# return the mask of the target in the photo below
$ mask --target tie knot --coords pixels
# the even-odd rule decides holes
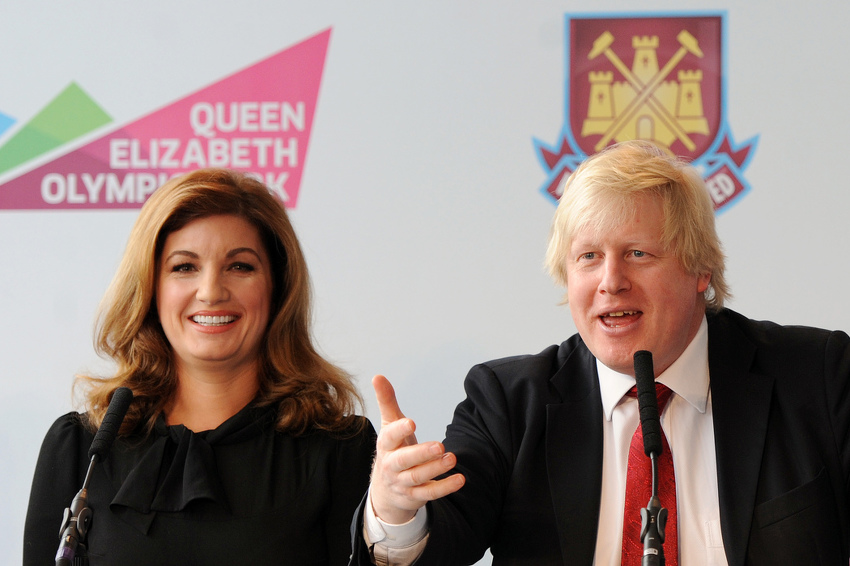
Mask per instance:
[[[657,402],[659,414],[664,410],[673,393],[671,389],[664,385],[658,382],[655,382]],[[637,390],[636,386],[632,386],[632,388],[627,392],[627,396],[634,398],[637,398]]]

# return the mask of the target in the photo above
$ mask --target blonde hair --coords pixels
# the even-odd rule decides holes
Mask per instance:
[[[578,231],[586,229],[597,234],[633,219],[633,205],[638,198],[645,195],[662,200],[665,219],[661,243],[677,257],[684,270],[693,275],[708,273],[712,277],[705,293],[707,311],[718,311],[731,295],[724,277],[725,259],[715,227],[714,208],[702,177],[692,166],[648,141],[634,140],[613,145],[585,160],[567,179],[552,224],[545,261],[548,271],[558,284],[568,287],[567,261],[573,239]]]
[[[158,263],[166,237],[196,219],[220,214],[237,215],[257,227],[272,265],[273,283],[271,314],[261,350],[258,402],[263,405],[276,404],[278,408],[277,429],[299,435],[314,427],[334,431],[348,430],[354,420],[353,411],[364,404],[350,376],[320,356],[311,341],[311,292],[306,262],[294,231],[283,206],[262,183],[245,174],[225,169],[203,169],[171,180],[155,191],[142,208],[130,234],[126,250],[117,272],[101,304],[95,334],[95,349],[102,355],[110,358],[118,365],[115,375],[109,378],[79,376],[76,385],[84,388],[89,425],[94,429],[101,423],[111,397],[118,387],[127,386],[134,392],[134,398],[121,430],[124,435],[142,425],[150,433],[158,416],[171,401],[177,385],[172,349],[163,332],[156,311],[154,297]]]

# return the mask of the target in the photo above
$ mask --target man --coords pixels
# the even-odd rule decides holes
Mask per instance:
[[[457,408],[443,443],[416,443],[413,422],[402,415],[389,382],[380,375],[373,381],[383,419],[369,493],[354,522],[354,563],[451,565],[475,563],[490,547],[494,565],[608,565],[640,563],[640,556],[627,555],[623,547],[643,545],[625,534],[629,445],[638,425],[637,402],[625,394],[634,384],[633,354],[641,349],[652,352],[656,380],[674,391],[660,418],[675,468],[675,497],[662,504],[679,509],[676,521],[666,529],[679,549],[666,557],[668,565],[847,564],[850,556],[850,338],[846,333],[752,321],[722,306],[728,296],[722,251],[714,228],[713,207],[697,171],[645,141],[621,143],[587,159],[568,179],[554,219],[546,261],[551,274],[565,289],[578,334],[535,355],[507,358],[473,367],[464,383],[467,397]]]

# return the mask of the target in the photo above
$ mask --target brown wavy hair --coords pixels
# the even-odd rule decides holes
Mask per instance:
[[[277,405],[279,430],[298,435],[315,428],[338,432],[349,430],[356,419],[353,411],[363,407],[362,399],[348,374],[320,356],[313,344],[311,330],[311,293],[307,266],[299,243],[284,207],[269,191],[266,186],[249,175],[226,169],[201,169],[171,180],[155,191],[142,208],[132,229],[122,261],[100,306],[95,332],[95,350],[116,363],[116,373],[110,378],[79,376],[74,386],[83,388],[88,424],[94,430],[100,425],[115,389],[124,386],[133,390],[134,398],[121,429],[123,435],[140,428],[149,435],[157,419],[176,393],[177,381],[172,349],[160,325],[154,298],[159,260],[167,236],[197,219],[220,214],[235,215],[245,219],[258,229],[272,265],[273,283],[271,314],[260,355],[258,405]]]

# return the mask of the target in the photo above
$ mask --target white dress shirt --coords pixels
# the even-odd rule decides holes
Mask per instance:
[[[661,415],[661,424],[673,455],[677,493],[679,563],[688,566],[727,566],[721,535],[716,460],[709,380],[707,322],[704,318],[697,334],[682,354],[657,380],[675,392]],[[625,395],[635,383],[634,377],[616,372],[596,361],[604,413],[602,492],[594,566],[620,566],[627,465],[630,442],[639,422],[637,400]],[[388,525],[376,518],[369,504],[364,517],[364,533],[367,542],[383,548],[382,556],[397,553],[395,559],[384,562],[392,566],[407,566],[421,553],[427,509],[421,508],[414,520],[403,526]]]
[[[656,379],[671,389],[674,393],[661,416],[661,424],[673,455],[677,494],[679,563],[689,566],[727,566],[721,537],[716,459],[709,383],[707,322],[704,318],[697,333],[682,355]],[[639,421],[637,400],[625,395],[635,383],[634,377],[616,372],[596,361],[604,414],[602,495],[595,558],[595,566],[619,566],[621,558],[623,519],[629,446]]]

